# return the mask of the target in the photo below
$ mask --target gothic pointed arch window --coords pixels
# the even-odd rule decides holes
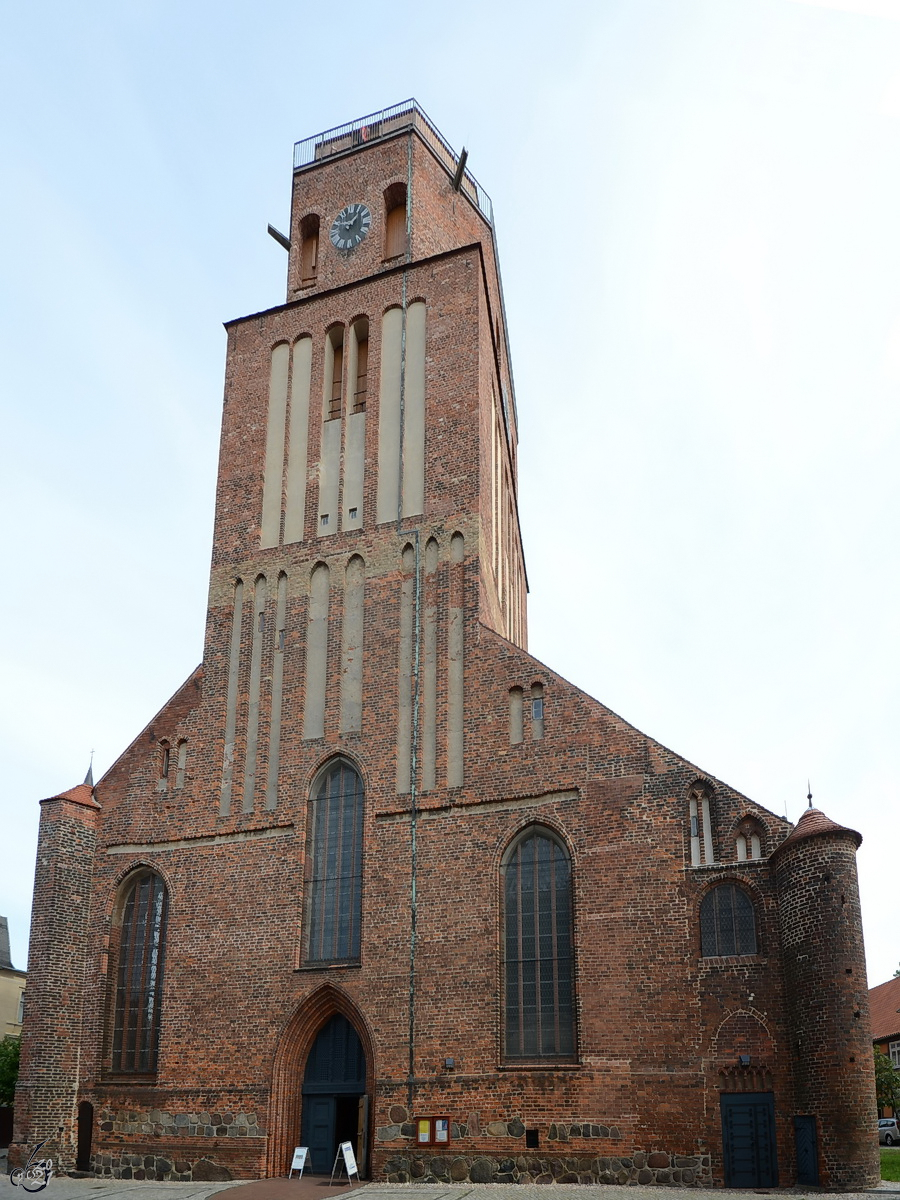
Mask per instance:
[[[574,965],[572,926],[572,877],[569,853],[557,835],[544,826],[530,826],[513,841],[502,861],[502,888],[504,943],[503,1048],[504,1060],[573,1060],[575,1056]]]
[[[305,962],[309,964],[358,961],[360,952],[362,846],[364,791],[361,776],[347,760],[337,759],[327,765],[313,783],[308,810]]]
[[[127,877],[120,889],[115,918],[112,1017],[110,1044],[110,1069],[114,1074],[153,1075],[157,1069],[168,902],[167,889],[161,876],[149,869],[140,869]]]
[[[760,821],[752,815],[747,815],[738,824],[735,835],[735,853],[738,861],[750,861],[763,859],[765,852],[765,831]]]
[[[702,899],[700,911],[701,957],[754,956],[757,952],[756,916],[752,899],[742,888],[730,883],[724,883],[711,888]]]

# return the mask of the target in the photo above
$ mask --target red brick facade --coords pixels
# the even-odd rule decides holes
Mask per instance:
[[[525,648],[524,575],[516,510],[516,417],[489,203],[467,177],[453,190],[454,158],[414,110],[324,143],[294,174],[287,303],[230,324],[204,663],[87,796],[43,802],[30,975],[16,1131],[18,1149],[62,1129],[53,1154],[68,1168],[79,1165],[128,1178],[203,1179],[285,1174],[312,1096],[303,1075],[320,1031],[338,1013],[354,1028],[366,1065],[356,1153],[372,1179],[735,1182],[740,1147],[719,1116],[741,1094],[774,1102],[770,1164],[782,1185],[798,1179],[794,1117],[814,1117],[816,1174],[825,1186],[869,1187],[878,1179],[870,1042],[855,865],[856,834],[807,815],[796,829],[647,737],[531,657]],[[536,826],[570,861],[576,1053],[523,1060],[504,1055],[504,862],[515,837]],[[359,960],[312,963],[307,952],[310,796],[321,770],[338,757],[352,764],[364,783]],[[156,1068],[142,1077],[114,1075],[111,1057],[124,892],[136,871],[151,869],[166,883],[168,908]],[[701,941],[700,905],[718,883],[750,897],[755,924],[753,951],[712,955]],[[334,218],[350,203],[365,203],[372,225],[359,245],[341,252],[328,239]],[[369,331],[364,421],[350,416],[352,340]],[[403,256],[384,259],[386,213],[405,188],[408,238]],[[315,282],[301,285],[301,228],[320,217]],[[452,1142],[417,1147],[417,1120],[449,1117]],[[343,419],[326,419],[337,345],[344,356]]]

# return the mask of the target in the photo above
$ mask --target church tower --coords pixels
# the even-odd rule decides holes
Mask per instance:
[[[221,813],[276,808],[279,790],[291,786],[292,756],[304,745],[347,745],[374,736],[395,751],[397,792],[461,786],[464,776],[463,686],[467,619],[480,621],[517,645],[525,646],[525,575],[517,513],[515,409],[490,201],[413,101],[296,144],[286,304],[228,324],[228,355],[206,650],[205,700],[223,713]],[[306,640],[306,665],[295,674],[292,651]],[[389,682],[399,674],[399,693],[394,713]]]

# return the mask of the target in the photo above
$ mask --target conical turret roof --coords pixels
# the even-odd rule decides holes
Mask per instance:
[[[93,787],[86,783],[81,783],[72,788],[42,800],[41,804],[49,801],[62,799],[96,809],[101,807],[93,797]]]
[[[861,844],[862,838],[861,834],[834,821],[818,808],[810,806],[803,813],[792,831],[776,849],[776,854],[799,841],[828,833],[846,833],[851,835],[855,840],[857,847]]]

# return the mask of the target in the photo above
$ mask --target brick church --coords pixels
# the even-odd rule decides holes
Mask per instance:
[[[295,1145],[308,1147],[313,1171],[330,1173],[339,1142],[351,1141],[364,1178],[397,1182],[631,1182],[687,1185],[872,1187],[879,1178],[868,1001],[855,861],[860,836],[810,807],[794,827],[645,735],[527,653],[526,579],[517,509],[517,417],[490,200],[422,110],[411,101],[296,144],[289,232],[286,302],[230,322],[204,661],[104,775],[41,802],[29,979],[13,1159],[44,1137],[62,1168],[132,1179],[209,1180],[287,1175]]]

